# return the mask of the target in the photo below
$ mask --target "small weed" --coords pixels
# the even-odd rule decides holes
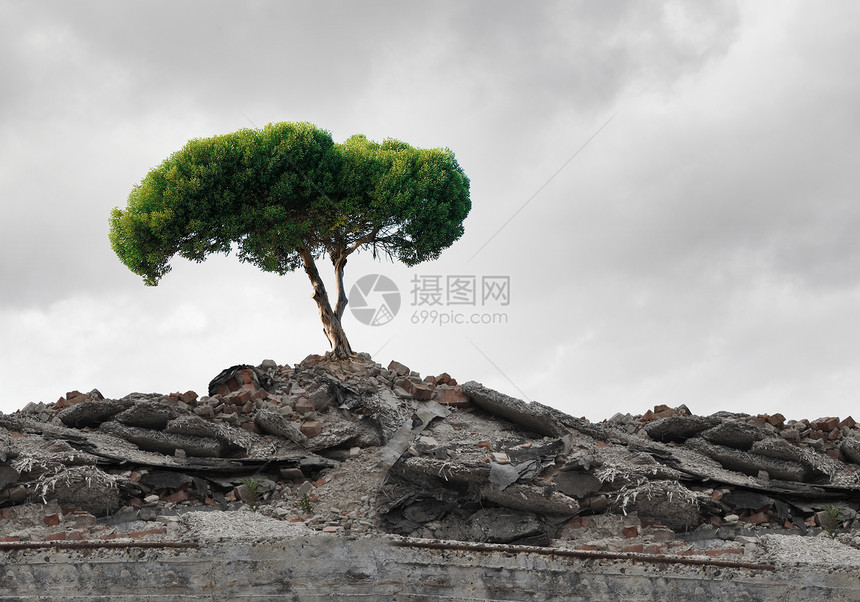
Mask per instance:
[[[256,511],[259,506],[262,493],[261,488],[260,490],[261,481],[252,476],[244,479],[242,481],[246,499],[242,499],[254,511]]]
[[[299,507],[303,514],[313,514],[314,507],[307,493],[306,492],[298,503]]]
[[[822,527],[831,538],[835,538],[838,530],[842,525],[844,521],[841,517],[841,509],[838,507],[830,504],[824,506],[823,509],[825,514],[822,521]]]

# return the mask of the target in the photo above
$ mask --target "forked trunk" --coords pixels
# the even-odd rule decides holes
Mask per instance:
[[[318,271],[311,253],[305,249],[300,249],[299,253],[303,261],[304,268],[313,285],[314,291],[313,298],[318,305],[325,335],[331,344],[333,355],[339,359],[349,359],[353,353],[340,321],[340,316],[333,311],[323,282]],[[343,293],[339,286],[339,296]],[[339,307],[341,314],[343,310]]]

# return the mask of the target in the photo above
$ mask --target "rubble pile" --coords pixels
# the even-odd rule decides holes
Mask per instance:
[[[237,521],[252,515],[330,533],[384,533],[408,537],[653,554],[758,557],[766,553],[766,535],[818,535],[839,540],[832,544],[860,548],[860,427],[852,418],[787,421],[782,415],[750,415],[724,412],[695,416],[685,407],[658,406],[641,416],[622,415],[594,424],[538,403],[526,403],[470,381],[460,384],[448,374],[424,377],[394,360],[384,368],[362,353],[348,362],[315,355],[294,366],[280,366],[273,361],[229,367],[213,379],[204,397],[192,391],[167,395],[133,393],[120,399],[105,399],[98,391],[69,393],[52,404],[36,403],[0,418],[0,542],[24,541],[194,538],[201,511],[233,513]]]

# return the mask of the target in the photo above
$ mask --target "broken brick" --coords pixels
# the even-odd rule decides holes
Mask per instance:
[[[314,420],[307,420],[301,425],[300,430],[306,437],[311,438],[319,436],[322,432],[322,425],[318,421]]]

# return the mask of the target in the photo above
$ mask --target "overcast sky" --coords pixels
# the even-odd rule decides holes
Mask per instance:
[[[0,410],[10,412],[32,401],[52,402],[68,391],[98,389],[106,396],[194,389],[204,395],[208,381],[226,366],[269,359],[291,364],[328,349],[306,274],[271,275],[222,255],[196,265],[180,259],[158,287],[147,287],[115,257],[108,243],[108,217],[146,173],[189,140],[279,121],[309,121],[330,131],[337,142],[359,132],[377,141],[391,136],[420,147],[451,147],[471,181],[472,208],[462,237],[436,261],[410,268],[360,255],[349,259],[347,287],[366,274],[387,275],[403,295],[398,315],[386,325],[365,326],[348,311],[344,323],[354,349],[369,352],[383,365],[395,358],[423,375],[443,372],[597,421],[619,412],[643,413],[655,404],[686,405],[697,415],[723,410],[783,414],[791,418],[856,415],[860,381],[860,3],[854,2],[410,2],[58,2],[0,0]],[[475,305],[454,305],[448,276],[476,283]],[[443,293],[435,307],[420,301],[437,276]],[[481,282],[506,283],[509,297],[481,294]],[[441,319],[495,322],[484,324],[440,324]]]

